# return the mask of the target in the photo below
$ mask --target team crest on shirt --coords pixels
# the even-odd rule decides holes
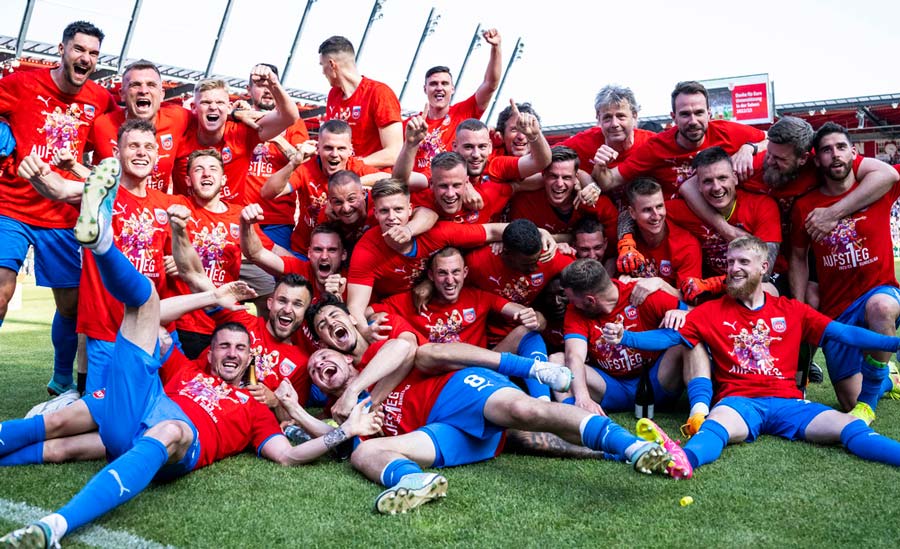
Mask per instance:
[[[154,215],[156,222],[162,225],[167,224],[168,220],[168,216],[166,210],[155,208],[154,211]]]
[[[637,308],[629,304],[624,310],[624,316],[630,320],[635,320],[638,316],[638,312]]]
[[[468,308],[463,310],[463,318],[465,322],[470,323],[474,322],[476,319],[476,312],[474,308]]]
[[[93,120],[95,116],[95,109],[93,105],[85,104],[83,105],[84,109],[85,118],[88,120]]]
[[[544,277],[543,273],[535,273],[530,275],[531,285],[534,286],[541,286],[544,281]]]
[[[279,367],[279,371],[282,376],[287,377],[297,368],[296,364],[286,357],[281,363]]]
[[[230,163],[233,158],[232,152],[230,148],[231,147],[223,147],[221,154],[223,162],[224,163]]]
[[[249,395],[240,391],[235,390],[235,396],[237,397],[241,404],[246,404],[249,400]]]
[[[775,317],[771,318],[772,330],[776,332],[782,333],[786,331],[786,319],[783,317]]]
[[[92,396],[96,399],[101,400],[105,398],[105,389],[98,389],[92,393]]]
[[[361,106],[353,106],[351,110],[351,115],[353,119],[359,119],[361,115]]]
[[[771,355],[770,348],[773,341],[781,340],[781,337],[772,337],[769,327],[763,319],[757,319],[755,324],[751,323],[751,329],[744,328],[737,334],[732,334],[728,336],[733,342],[733,349],[731,355],[738,362],[732,365],[730,372],[741,374],[767,375],[782,378],[782,374],[775,364],[778,359]]]
[[[232,223],[230,225],[230,233],[233,239],[239,239],[240,235],[240,229],[238,224]]]
[[[663,276],[670,276],[672,273],[672,266],[670,261],[666,260],[661,260],[659,268],[660,274]]]
[[[159,139],[161,148],[165,150],[171,150],[174,146],[174,140],[172,134],[162,134]]]

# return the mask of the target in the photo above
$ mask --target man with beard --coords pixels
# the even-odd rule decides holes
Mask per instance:
[[[308,323],[329,348],[318,350],[310,357],[309,372],[313,383],[326,393],[342,401],[354,402],[373,381],[403,374],[390,385],[383,383],[372,390],[372,403],[381,403],[385,413],[384,433],[391,436],[363,441],[354,451],[350,463],[371,480],[388,488],[375,499],[375,510],[387,514],[403,513],[446,494],[447,480],[442,475],[423,473],[422,467],[449,467],[491,459],[501,451],[505,429],[551,432],[574,444],[580,444],[628,460],[638,472],[667,474],[675,478],[690,478],[691,472],[685,457],[675,446],[673,455],[656,443],[639,439],[605,417],[591,414],[575,407],[541,401],[525,395],[506,378],[489,368],[498,369],[512,361],[533,362],[529,359],[468,346],[464,354],[456,344],[429,344],[419,348],[416,358],[417,368],[411,371],[397,364],[411,344],[395,340],[381,341],[368,348],[363,357],[372,355],[373,348],[382,347],[370,362],[360,361],[355,346],[365,341],[342,304],[321,301],[307,311]],[[385,368],[383,362],[375,363],[391,342],[398,346],[392,368]],[[429,377],[422,368],[454,370],[445,374]],[[370,370],[379,367],[379,376]]]
[[[171,196],[150,187],[158,153],[158,145],[155,130],[150,122],[140,119],[129,119],[119,128],[116,158],[121,169],[119,190],[113,203],[111,224],[114,245],[128,258],[139,272],[153,282],[157,292],[162,293],[166,285],[165,256],[170,253],[171,248],[166,211],[172,204],[188,204],[184,197]],[[124,313],[121,303],[108,293],[104,287],[91,254],[84,254],[80,283],[84,298],[79,300],[78,332],[87,335],[86,349],[88,369],[85,391],[89,393],[105,387],[105,367],[111,360],[117,329]],[[83,199],[84,183],[67,180],[52,172],[36,153],[25,158],[19,168],[21,177],[27,178],[42,195],[53,200],[77,204]]]
[[[271,408],[275,408],[278,404],[274,391],[283,379],[287,379],[304,399],[309,393],[309,380],[302,367],[308,358],[308,354],[293,344],[293,337],[302,325],[304,314],[310,303],[312,290],[308,280],[298,275],[287,275],[279,279],[272,294],[267,300],[267,307],[265,316],[255,316],[243,311],[202,311],[214,326],[235,322],[244,326],[250,336],[250,352],[254,360],[254,374],[250,380],[257,380],[259,384],[251,384],[247,389],[257,400]],[[208,271],[191,240],[191,229],[196,213],[174,205],[169,211],[173,242],[172,247],[180,277],[190,292],[199,293],[214,290],[217,286],[208,276]]]
[[[891,190],[868,207],[842,218],[835,228],[822,240],[812,242],[804,227],[804,222],[813,209],[832,206],[858,186],[852,169],[857,153],[845,128],[833,123],[826,123],[816,132],[813,142],[816,163],[825,183],[796,201],[792,217],[790,283],[796,299],[803,300],[809,274],[807,259],[808,249],[812,247],[819,284],[819,310],[827,316],[843,323],[865,327],[885,335],[895,335],[900,311],[900,293],[894,269],[893,252],[889,223],[891,206],[900,194],[900,186],[894,185]],[[874,420],[874,410],[881,395],[885,393],[900,394],[900,375],[890,371],[890,353],[873,348],[866,352],[835,342],[827,342],[823,348],[830,376],[841,407],[870,423]]]
[[[753,442],[760,434],[771,434],[791,440],[803,440],[819,444],[842,444],[849,452],[864,459],[900,466],[900,443],[875,433],[864,421],[821,404],[804,400],[795,380],[800,341],[816,344],[835,341],[861,349],[877,349],[893,352],[900,346],[900,338],[887,336],[832,320],[797,300],[772,296],[763,291],[761,281],[769,269],[767,244],[749,235],[732,241],[728,249],[727,296],[700,305],[688,314],[680,331],[658,330],[639,333],[624,331],[621,325],[608,324],[603,328],[607,342],[647,349],[660,349],[683,343],[693,348],[689,353],[705,358],[708,348],[714,363],[714,371],[694,369],[687,389],[694,410],[701,416],[710,414],[683,449],[694,468],[715,461],[728,443]],[[820,145],[830,150],[831,141],[824,137]],[[716,383],[714,400],[711,373]],[[712,400],[717,401],[710,412],[708,407]],[[849,172],[850,159],[848,154],[846,166]]]
[[[100,29],[84,20],[67,25],[58,48],[60,63],[56,68],[16,72],[0,79],[0,115],[6,119],[17,144],[17,163],[30,156],[41,162],[45,173],[51,171],[70,180],[76,178],[60,169],[47,166],[59,151],[67,150],[72,158],[81,158],[92,125],[98,117],[116,107],[111,93],[88,79],[96,67],[104,34]],[[23,264],[30,245],[35,249],[35,272],[38,285],[52,288],[56,307],[51,328],[51,338],[54,349],[54,372],[47,389],[53,396],[75,388],[73,381],[73,365],[78,344],[76,333],[79,282],[81,274],[80,251],[71,233],[77,214],[74,208],[56,205],[38,193],[26,178],[16,176],[16,169],[0,173],[0,238],[3,244],[0,254],[0,326],[16,287],[17,275]]]
[[[330,120],[320,125],[318,141],[306,143],[300,146],[298,152],[290,157],[289,162],[267,179],[260,192],[260,196],[266,200],[278,200],[298,195],[300,216],[291,235],[289,249],[297,256],[305,259],[311,231],[318,223],[320,213],[325,210],[328,203],[328,186],[330,178],[339,172],[347,170],[356,174],[363,185],[368,186],[389,175],[363,163],[360,159],[352,156],[352,134],[350,126],[342,120]]]
[[[0,456],[5,465],[43,463],[46,450],[56,442],[81,444],[94,460],[105,450],[110,463],[100,471],[65,506],[34,523],[0,538],[4,547],[58,547],[60,538],[130,500],[154,481],[170,481],[252,446],[261,456],[283,465],[299,465],[316,459],[350,436],[374,434],[381,426],[377,414],[364,414],[360,403],[352,419],[336,430],[321,431],[324,436],[293,448],[270,413],[240,387],[250,362],[250,340],[245,328],[236,324],[224,325],[214,337],[206,371],[196,363],[175,359],[161,367],[159,330],[161,319],[160,300],[152,285],[113,244],[110,213],[116,194],[118,164],[114,158],[103,161],[88,179],[76,232],[78,240],[93,254],[107,291],[122,302],[125,312],[116,342],[106,387],[68,407],[46,416],[4,422],[1,427],[4,442]],[[215,295],[184,297],[192,306],[229,305],[228,300],[211,299]]]
[[[609,168],[609,162],[617,157],[617,151],[600,149],[595,157],[593,177],[604,191],[609,191],[640,177],[648,177],[660,183],[667,199],[678,197],[678,188],[693,172],[692,161],[698,152],[709,147],[720,146],[733,158],[735,170],[742,181],[752,174],[752,156],[767,146],[765,133],[749,126],[724,120],[709,120],[708,94],[706,88],[697,81],[679,82],[672,93],[672,116],[675,126],[656,135],[631,154],[628,159],[613,168]]]

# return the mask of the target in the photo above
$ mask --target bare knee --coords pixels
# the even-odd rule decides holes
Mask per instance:
[[[168,447],[189,444],[193,439],[193,433],[189,426],[181,421],[170,420],[164,421],[154,426],[147,431],[145,435],[160,441]]]
[[[379,447],[379,440],[375,439],[362,441],[352,453],[350,461],[354,469],[361,470],[367,465],[372,463],[375,461],[376,457],[381,451]]]
[[[53,293],[55,302],[58,312],[63,316],[67,318],[74,318],[77,316],[78,302],[78,288],[54,288]]]
[[[514,425],[523,426],[528,426],[534,424],[538,418],[541,407],[546,404],[535,399],[528,397],[523,394],[520,398],[516,398],[509,401],[507,405],[507,412],[510,419]]]
[[[866,306],[866,316],[867,324],[874,326],[884,324],[894,324],[900,310],[896,301],[888,296],[877,295],[867,301]]]

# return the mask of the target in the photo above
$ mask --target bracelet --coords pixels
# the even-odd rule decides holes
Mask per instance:
[[[324,443],[327,449],[331,449],[335,447],[344,442],[348,438],[346,434],[340,426],[335,429],[325,434],[323,438]]]

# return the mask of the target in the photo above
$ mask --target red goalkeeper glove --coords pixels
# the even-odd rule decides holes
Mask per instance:
[[[711,296],[722,294],[725,289],[725,275],[703,279],[691,277],[684,280],[680,288],[685,302],[693,302],[702,295],[707,294]]]
[[[643,255],[637,250],[635,241],[631,233],[625,233],[618,242],[617,249],[618,253],[617,268],[620,273],[638,277],[644,269],[645,259]]]

